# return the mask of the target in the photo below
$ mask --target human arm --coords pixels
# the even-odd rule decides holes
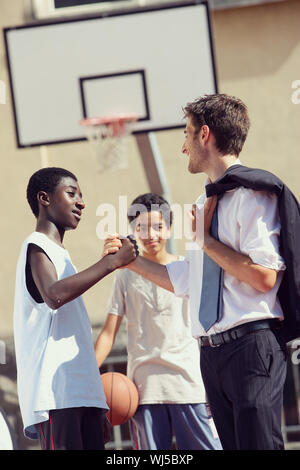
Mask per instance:
[[[273,288],[276,282],[277,276],[277,270],[253,262],[250,256],[239,252],[212,237],[210,231],[212,217],[216,206],[217,200],[216,196],[209,197],[204,205],[203,236],[203,244],[202,248],[210,258],[228,273],[235,277],[241,282],[245,282],[260,292],[267,292]],[[193,232],[196,232],[196,225],[195,208],[193,208],[193,219],[192,226]],[[248,217],[252,218],[250,212]]]
[[[106,321],[102,329],[97,338],[95,345],[95,353],[98,365],[100,368],[104,361],[111,351],[112,348],[123,318],[123,316],[121,316],[109,313],[106,319]]]
[[[88,268],[78,273],[60,280],[58,280],[56,269],[51,261],[43,250],[38,246],[33,244],[29,245],[28,252],[28,262],[30,266],[33,280],[44,302],[52,309],[56,309],[80,296],[104,277],[123,265],[130,263],[136,256],[136,252],[134,246],[128,239],[123,239],[121,249],[114,255],[109,255],[103,258]]]
[[[127,266],[127,268],[139,274],[145,278],[151,281],[155,284],[169,291],[174,292],[174,289],[169,276],[168,271],[165,265],[160,264],[147,259],[141,256],[137,258]]]
[[[169,276],[166,266],[152,261],[141,256],[137,256],[135,260],[126,266],[126,268],[137,273],[161,287],[172,292],[175,292]],[[104,248],[103,255],[105,259],[106,254],[117,253],[121,245],[121,240],[118,234],[114,234],[107,237],[104,243]]]

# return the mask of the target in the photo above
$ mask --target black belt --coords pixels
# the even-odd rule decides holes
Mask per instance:
[[[281,321],[277,319],[272,319],[268,320],[260,320],[246,323],[219,333],[208,336],[203,336],[199,337],[200,346],[206,346],[217,347],[226,344],[246,335],[252,332],[264,329],[279,329],[281,326]]]

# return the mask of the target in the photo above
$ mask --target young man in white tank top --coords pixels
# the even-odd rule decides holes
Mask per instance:
[[[77,179],[71,172],[60,168],[43,168],[33,174],[29,181],[27,189],[27,198],[33,213],[37,219],[36,230],[26,238],[22,246],[17,267],[14,312],[14,331],[19,402],[26,436],[33,439],[39,438],[42,449],[71,450],[104,449],[104,424],[107,407],[94,351],[90,322],[81,295],[108,274],[135,259],[137,252],[135,245],[125,238],[122,248],[118,254],[101,259],[83,271],[77,272],[63,243],[65,231],[77,229],[85,205]]]

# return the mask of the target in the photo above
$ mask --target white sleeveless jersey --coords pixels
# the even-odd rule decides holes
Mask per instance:
[[[30,438],[37,438],[35,424],[49,419],[48,410],[86,406],[108,409],[106,403],[99,371],[95,355],[90,322],[81,296],[64,305],[57,310],[53,310],[45,303],[37,303],[31,296],[26,287],[26,276],[25,272],[28,244],[34,244],[40,247],[47,255],[52,262],[57,272],[58,280],[68,277],[77,273],[68,253],[65,249],[51,240],[44,234],[34,232],[23,242],[17,265],[14,310],[14,333],[17,368],[17,378],[19,402],[24,425],[24,434]]]

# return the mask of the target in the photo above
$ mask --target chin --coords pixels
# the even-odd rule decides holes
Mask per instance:
[[[188,171],[192,174],[203,173],[203,169],[201,168],[190,165],[189,164]]]
[[[77,225],[64,227],[64,230],[67,231],[75,230],[77,228],[78,224]]]
[[[198,172],[196,169],[190,166],[189,165],[188,170],[191,174],[194,174]]]

